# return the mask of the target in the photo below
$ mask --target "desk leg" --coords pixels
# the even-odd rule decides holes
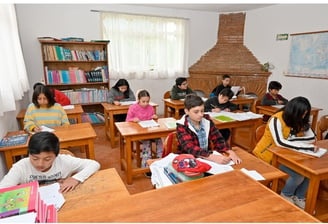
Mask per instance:
[[[314,176],[309,178],[309,185],[307,193],[305,209],[303,209],[311,215],[313,215],[315,209],[317,198],[319,188],[320,180],[318,177]]]
[[[119,140],[120,156],[121,166],[121,170],[124,170],[124,167],[123,162],[127,161],[126,160],[124,150],[124,139],[120,133],[119,134]]]
[[[95,160],[94,145],[94,141],[93,139],[89,139],[88,142],[88,146],[87,144],[85,148],[86,156],[88,159],[92,159]]]
[[[111,113],[110,112],[109,127],[110,139],[111,147],[114,148],[115,144],[115,130],[114,119],[114,115]]]
[[[168,117],[168,107],[164,102],[164,117]]]
[[[80,113],[77,117],[77,123],[82,123],[82,115]]]
[[[179,120],[180,118],[180,116],[179,109],[175,108],[175,119]]]
[[[108,112],[104,109],[104,113],[105,125],[105,135],[108,139],[109,138],[108,133],[107,135],[109,128],[109,116]]]
[[[13,158],[12,154],[10,150],[6,151],[4,151],[4,155],[5,157],[6,163],[8,170],[12,167],[13,163]]]
[[[125,156],[126,162],[126,172],[127,180],[127,184],[129,184],[129,185],[133,183],[132,180],[132,149],[132,145],[133,143],[130,138],[126,138],[125,148],[126,152],[126,158]]]

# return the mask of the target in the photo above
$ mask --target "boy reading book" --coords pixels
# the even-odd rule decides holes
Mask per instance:
[[[83,182],[100,168],[100,164],[96,161],[88,159],[84,159],[73,157],[69,155],[59,154],[60,149],[59,146],[59,140],[56,135],[50,132],[38,132],[31,137],[28,146],[28,157],[20,160],[16,163],[13,166],[0,182],[0,188],[3,188],[31,182],[37,180],[40,185],[45,184],[49,184],[55,182],[60,182],[60,190],[62,193],[74,190],[76,186]]]

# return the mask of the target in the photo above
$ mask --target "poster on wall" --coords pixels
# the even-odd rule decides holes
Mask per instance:
[[[289,62],[288,72],[287,76],[303,77],[312,78],[321,78],[328,79],[328,31],[321,31],[317,32],[294,34],[289,35],[292,37],[291,42]]]

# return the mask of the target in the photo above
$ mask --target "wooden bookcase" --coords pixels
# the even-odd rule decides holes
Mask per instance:
[[[104,112],[101,106],[101,102],[107,102],[108,94],[108,90],[110,86],[109,80],[108,63],[108,45],[109,41],[99,42],[84,42],[62,41],[53,41],[39,40],[41,46],[42,60],[44,71],[44,79],[47,86],[51,88],[59,89],[70,97],[72,104],[81,104],[85,112]]]

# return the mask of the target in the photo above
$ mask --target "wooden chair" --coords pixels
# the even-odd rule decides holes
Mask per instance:
[[[168,110],[168,115],[169,117],[173,117],[174,115],[174,109],[169,107]],[[163,98],[166,99],[170,98],[171,96],[171,91],[166,91],[164,94]]]
[[[75,157],[74,153],[73,153],[70,151],[66,149],[60,149],[59,154],[64,154],[69,155]]]
[[[320,140],[324,139],[324,135],[323,137],[324,132],[328,130],[328,115],[323,115],[317,123],[317,140]]]
[[[163,98],[165,99],[170,98],[171,92],[172,91],[166,91],[164,94]]]
[[[259,141],[262,137],[264,133],[266,126],[266,124],[261,124],[261,125],[257,127],[255,135],[256,141],[256,142],[260,142]]]
[[[162,158],[166,156],[171,153],[176,153],[177,151],[177,145],[178,141],[177,139],[176,132],[171,132],[173,133],[169,133],[165,140],[164,139],[163,148]]]

